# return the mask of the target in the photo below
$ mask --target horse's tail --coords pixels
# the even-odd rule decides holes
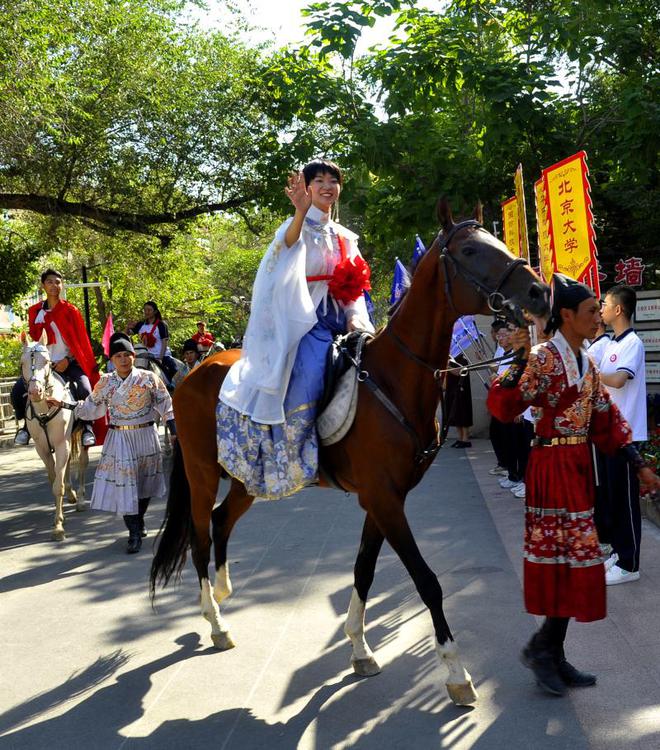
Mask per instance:
[[[70,458],[71,464],[75,464],[75,462],[79,459],[82,447],[82,429],[78,430],[74,429],[71,436],[71,447]]]
[[[157,584],[166,586],[172,577],[179,579],[186,560],[187,549],[190,543],[192,527],[191,502],[190,488],[185,472],[183,456],[179,441],[175,441],[173,451],[169,493],[164,519],[157,538],[157,547],[150,571],[150,593],[153,601]]]

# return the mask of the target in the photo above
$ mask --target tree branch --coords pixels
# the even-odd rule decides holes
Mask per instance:
[[[51,196],[17,193],[0,193],[0,208],[32,211],[41,214],[54,217],[69,216],[88,221],[88,226],[95,228],[89,221],[115,229],[120,229],[159,237],[162,241],[166,236],[157,234],[150,228],[156,225],[184,222],[200,215],[237,208],[255,199],[256,195],[243,196],[216,203],[202,204],[178,211],[155,213],[141,213],[102,208],[90,203],[73,202]]]

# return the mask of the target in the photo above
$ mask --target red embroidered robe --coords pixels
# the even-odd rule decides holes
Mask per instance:
[[[520,365],[515,365],[496,380],[489,392],[487,403],[492,414],[501,421],[510,422],[530,405],[536,407],[536,435],[544,438],[585,437],[589,440],[581,445],[533,446],[527,468],[524,553],[524,598],[527,612],[553,617],[574,617],[579,621],[591,621],[604,618],[606,614],[605,577],[598,539],[593,520],[595,489],[591,451],[591,441],[601,451],[610,455],[631,442],[631,430],[601,385],[599,374],[590,359],[584,358],[586,369],[582,383],[571,385],[558,345],[551,341],[534,348],[522,375],[514,387],[506,387],[506,381],[514,382],[519,375]]]

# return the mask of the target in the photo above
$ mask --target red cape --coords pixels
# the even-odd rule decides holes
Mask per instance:
[[[54,344],[56,340],[50,323],[54,322],[75,359],[88,377],[93,388],[99,379],[98,368],[81,314],[74,305],[64,300],[60,300],[58,304],[51,310],[46,310],[45,323],[36,323],[35,319],[43,306],[41,302],[31,306],[28,311],[29,325],[29,332],[32,339],[38,341],[45,329],[48,339],[48,344]]]
[[[46,310],[45,323],[36,323],[35,318],[43,306],[41,302],[31,306],[28,310],[29,332],[32,339],[38,341],[45,329],[47,336],[47,344],[55,344],[55,336],[50,325],[51,321],[55,323],[71,353],[89,379],[92,389],[100,378],[98,368],[81,314],[74,305],[64,300],[60,300],[58,304],[51,310]],[[107,423],[104,417],[94,421],[93,427],[98,445],[102,445],[107,431]]]

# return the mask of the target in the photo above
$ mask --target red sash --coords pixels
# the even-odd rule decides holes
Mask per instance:
[[[307,282],[320,281],[328,281],[328,290],[335,299],[345,304],[355,301],[362,295],[363,291],[371,290],[370,279],[370,269],[363,257],[357,256],[352,260],[348,258],[344,238],[336,234],[341,256],[341,260],[336,266],[332,274],[306,276]]]
[[[146,331],[140,334],[140,338],[147,348],[152,348],[156,345],[157,341],[156,337],[154,336],[154,332],[157,328],[160,321],[156,320],[152,327],[150,331]]]

